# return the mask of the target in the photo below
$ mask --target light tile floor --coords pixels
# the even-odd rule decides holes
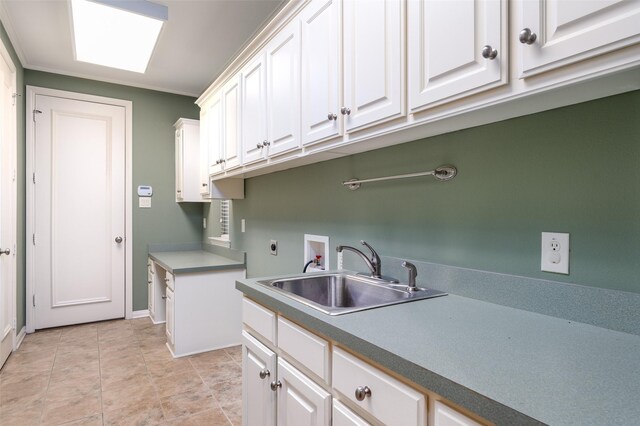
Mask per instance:
[[[239,425],[241,421],[241,346],[173,359],[165,344],[164,324],[155,325],[147,318],[131,320],[118,320],[40,331],[26,337],[19,350],[12,354],[0,373],[0,426],[52,425]]]

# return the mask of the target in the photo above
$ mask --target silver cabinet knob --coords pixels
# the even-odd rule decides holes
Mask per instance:
[[[150,280],[148,280],[148,284],[151,284],[153,282]]]
[[[367,397],[371,397],[371,393],[372,395],[371,389],[367,386],[363,387],[360,386],[356,388],[355,392],[355,396],[358,401],[362,401]]]
[[[163,299],[167,299],[167,296],[166,295],[162,295],[161,298]]]
[[[493,47],[489,45],[485,45],[482,50],[481,55],[482,53],[483,58],[492,60],[496,58],[498,54],[497,50],[492,48]]]
[[[534,33],[528,28],[524,28],[519,34],[519,41],[523,44],[531,45],[532,44],[536,41],[537,37],[538,36]]]
[[[272,144],[268,141],[266,140],[264,141],[263,142],[263,146],[266,147],[270,146]]]
[[[264,369],[260,371],[259,374],[260,379],[264,379],[270,376],[270,371],[268,369]]]
[[[262,149],[264,145],[261,143],[259,143],[256,145],[258,149]]]
[[[9,248],[2,250],[0,250],[0,255],[10,255],[10,253],[11,253]]]
[[[220,159],[216,160],[215,164],[218,165],[220,164],[220,160],[218,160]]]
[[[123,239],[121,236],[119,236],[115,238],[115,242],[119,244],[122,243]]]
[[[203,187],[205,187],[209,184],[205,183],[202,183],[201,186]]]
[[[270,387],[272,391],[276,391],[277,389],[282,387],[282,383],[278,380],[279,381],[275,381],[271,382]]]
[[[351,111],[350,108],[344,107],[342,107],[340,111],[342,115],[350,115]]]
[[[222,164],[226,162],[226,159],[220,159],[220,164]]]
[[[337,120],[337,115],[333,113],[329,113],[328,116],[328,120],[332,121],[333,119],[333,121]]]

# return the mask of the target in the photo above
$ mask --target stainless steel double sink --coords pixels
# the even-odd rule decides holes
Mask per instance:
[[[260,281],[258,283],[273,289],[284,295],[315,309],[329,315],[338,315],[391,305],[442,296],[448,294],[440,291],[422,288],[413,291],[405,284],[399,284],[379,279],[362,276],[358,274],[341,272],[300,276],[283,279]]]

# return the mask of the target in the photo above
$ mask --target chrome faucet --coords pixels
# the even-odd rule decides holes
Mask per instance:
[[[404,260],[401,266],[409,271],[408,272],[408,283],[407,290],[411,292],[415,292],[415,291],[419,290],[416,285],[417,270],[414,264],[410,263]]]
[[[369,268],[371,272],[371,277],[378,278],[382,278],[381,271],[381,261],[379,256],[375,250],[367,243],[361,239],[361,244],[367,247],[371,252],[371,260],[361,251],[355,248],[350,246],[346,246],[338,245],[336,248],[337,252],[341,252],[344,250],[348,250],[353,252],[359,255],[365,262]]]

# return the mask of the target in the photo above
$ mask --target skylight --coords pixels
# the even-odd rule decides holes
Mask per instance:
[[[71,0],[76,60],[129,71],[144,73],[146,70],[164,22],[167,18],[167,7],[142,0],[133,1],[113,0]]]

